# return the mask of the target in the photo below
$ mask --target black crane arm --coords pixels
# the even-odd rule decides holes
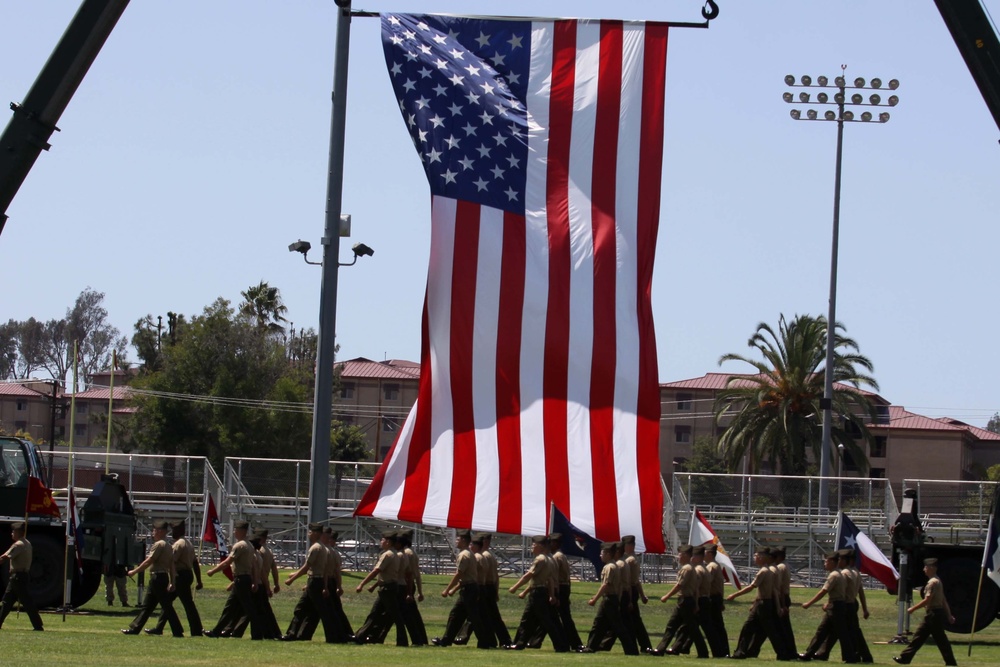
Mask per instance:
[[[7,219],[6,211],[41,151],[49,148],[49,138],[57,129],[56,124],[128,4],[128,0],[83,0],[82,4],[22,103],[10,103],[14,114],[0,138],[0,234]]]
[[[1000,40],[984,9],[979,0],[935,0],[935,3],[983,97],[995,121],[1000,129]]]

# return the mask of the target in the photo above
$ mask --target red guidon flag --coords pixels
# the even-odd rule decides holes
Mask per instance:
[[[698,546],[710,544],[715,544],[717,548],[715,560],[723,569],[726,579],[735,585],[738,590],[742,588],[735,566],[724,549],[720,540],[707,520],[706,520],[696,508],[693,514],[689,538],[689,543]]]
[[[382,35],[389,76],[408,132],[416,147],[431,190],[431,248],[422,326],[421,374],[418,397],[391,450],[356,511],[358,515],[515,534],[545,533],[552,502],[581,530],[603,541],[634,533],[637,551],[663,552],[662,495],[658,444],[660,405],[650,293],[659,211],[668,28],[658,23],[587,20],[540,20],[383,14]]]
[[[61,520],[61,512],[53,499],[51,490],[45,486],[41,480],[35,477],[29,476],[26,503],[26,515],[43,516],[50,516]]]
[[[225,536],[222,530],[221,523],[215,505],[213,498],[207,491],[205,495],[203,522],[201,538],[203,542],[215,543],[220,561],[225,559],[228,554],[228,548]],[[233,574],[230,566],[227,565],[222,571],[231,581],[233,578]]]

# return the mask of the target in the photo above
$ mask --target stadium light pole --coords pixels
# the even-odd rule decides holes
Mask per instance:
[[[792,109],[790,115],[794,120],[813,121],[831,121],[837,123],[837,137],[829,297],[827,325],[824,395],[820,402],[822,413],[822,436],[820,470],[819,508],[828,508],[829,494],[827,479],[830,475],[830,462],[832,442],[832,408],[836,319],[836,301],[843,139],[844,123],[851,122],[871,124],[874,119],[879,124],[888,122],[891,114],[881,110],[876,118],[871,111],[864,111],[856,116],[854,111],[845,107],[862,106],[882,108],[897,106],[899,99],[894,93],[882,102],[883,81],[874,77],[869,83],[860,77],[855,79],[852,86],[848,86],[845,75],[846,65],[842,65],[842,74],[834,80],[832,86],[826,76],[818,76],[815,83],[808,74],[797,79],[792,75],[787,75],[783,81],[792,88],[821,89],[814,99],[809,92],[783,92],[783,100],[787,103],[797,103],[805,105],[827,105],[836,107],[836,111],[829,109],[821,115],[813,108],[803,113],[798,109]],[[891,79],[887,86],[889,91],[895,91],[899,85],[898,79]],[[873,91],[868,98],[860,92],[852,92],[848,98],[848,91]],[[827,90],[835,91],[831,99]]]

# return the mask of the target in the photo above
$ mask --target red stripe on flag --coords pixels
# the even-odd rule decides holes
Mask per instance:
[[[543,422],[546,477],[546,507],[553,503],[571,517],[567,444],[567,397],[570,312],[570,277],[571,267],[568,196],[571,128],[573,113],[576,55],[576,21],[558,21],[554,23],[552,83],[550,102],[546,184],[546,209],[549,246],[548,261],[548,291],[543,374]]]
[[[591,214],[593,253],[593,335],[590,386],[590,441],[592,468],[595,535],[613,537],[620,536],[614,449],[614,413],[616,370],[616,289],[617,281],[616,186],[622,70],[622,35],[620,22],[606,21],[601,23],[600,50],[592,175]]]
[[[454,437],[454,451],[451,499],[448,514],[448,525],[454,527],[470,527],[475,503],[477,461],[472,375],[475,369],[473,363],[474,323],[480,226],[480,206],[463,200],[457,200],[452,267],[450,334],[450,374]]]
[[[638,283],[637,305],[640,342],[637,419],[637,469],[641,507],[663,507],[663,498],[660,473],[659,440],[661,410],[658,377],[655,334],[651,304],[651,285],[659,215],[664,117],[664,95],[668,33],[667,25],[649,23],[645,28],[643,76],[642,123],[639,168],[637,249],[638,253]],[[665,549],[662,533],[662,518],[659,512],[643,512],[643,530],[646,552],[662,553]]]
[[[429,317],[426,292],[422,317],[422,329],[421,372],[419,384],[417,409],[413,431],[408,449],[406,476],[398,517],[404,521],[422,522],[426,503],[429,483],[432,400],[432,370],[428,330],[429,326]]]
[[[525,217],[505,212],[503,234],[503,261],[500,287],[496,363],[497,367],[496,388],[497,439],[499,446],[499,488],[497,532],[520,535],[522,512],[522,473],[520,419],[520,362],[526,263],[526,226]]]

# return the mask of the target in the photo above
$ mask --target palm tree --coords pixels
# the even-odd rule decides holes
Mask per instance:
[[[824,391],[827,321],[825,317],[797,316],[790,323],[781,315],[777,333],[767,323],[760,323],[747,345],[759,352],[763,361],[736,354],[724,354],[718,363],[734,360],[747,363],[756,369],[756,374],[729,377],[725,388],[717,394],[714,406],[716,424],[732,418],[718,442],[719,451],[731,471],[738,469],[745,455],[751,472],[759,470],[761,463],[767,460],[775,471],[790,475],[800,475],[806,473],[807,455],[811,451],[814,461],[819,461],[822,442],[822,414],[820,404]],[[840,334],[845,328],[839,323],[835,325],[832,445],[844,444],[845,451],[863,472],[868,466],[863,444],[873,439],[865,424],[876,417],[874,404],[860,386],[866,385],[877,391],[877,382],[869,374],[873,369],[872,361],[860,354],[857,342]]]
[[[280,333],[285,330],[281,323],[288,321],[284,316],[288,309],[283,303],[278,288],[272,287],[266,282],[262,280],[258,285],[249,287],[246,291],[240,292],[244,300],[240,305],[238,312],[254,321],[258,328],[269,333]]]

